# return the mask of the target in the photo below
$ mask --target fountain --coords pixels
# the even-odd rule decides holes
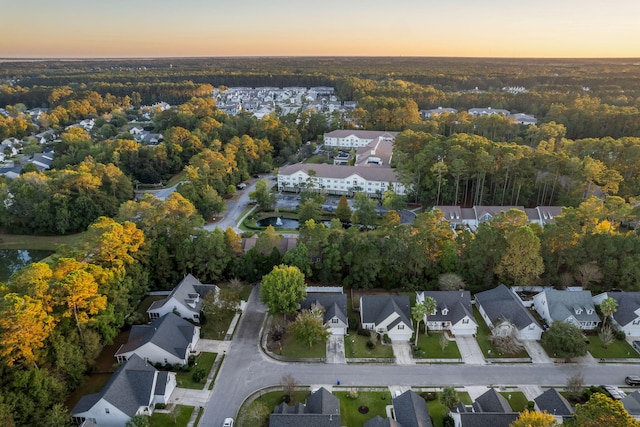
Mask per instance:
[[[283,225],[282,221],[280,217],[277,217],[276,222],[276,226],[281,226]]]

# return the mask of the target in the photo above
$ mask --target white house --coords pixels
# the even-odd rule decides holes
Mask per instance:
[[[434,206],[433,210],[440,210],[451,225],[452,229],[465,228],[475,231],[482,222],[490,221],[499,214],[505,213],[513,209],[523,211],[527,216],[530,223],[536,223],[542,226],[555,222],[555,217],[562,215],[562,207],[558,206],[541,206],[534,208],[525,208],[522,206],[474,206],[470,208],[463,208],[459,206],[445,205]]]
[[[508,110],[502,109],[493,109],[492,107],[488,107],[486,108],[472,108],[468,110],[468,113],[474,116],[488,116],[496,114],[500,114],[506,116],[510,116],[510,112]]]
[[[298,192],[305,188],[310,188],[330,194],[341,195],[348,195],[358,192],[365,192],[370,196],[380,196],[390,187],[395,193],[403,195],[407,192],[404,185],[400,183],[394,170],[390,168],[366,167],[347,166],[320,164],[298,164],[282,167],[278,172],[278,191]]]
[[[398,132],[377,131],[359,130],[336,130],[324,134],[324,146],[329,147],[347,148],[347,149],[364,147],[382,140],[393,142],[398,134]]]
[[[435,109],[421,110],[419,111],[425,120],[426,119],[440,115],[444,113],[455,114],[459,111],[458,110],[453,108],[447,108],[439,107]]]
[[[640,337],[640,292],[605,292],[593,297],[593,301],[596,305],[600,305],[605,298],[613,298],[617,303],[617,308],[615,312],[611,317],[611,324],[615,325],[620,330],[625,332],[626,336],[635,337]]]
[[[172,313],[169,313],[146,325],[134,325],[131,329],[128,341],[119,348],[115,355],[119,363],[125,361],[135,354],[145,360],[154,363],[187,365],[190,354],[194,351],[200,335],[200,328]]]
[[[153,302],[147,311],[150,320],[155,320],[169,313],[173,312],[181,317],[192,320],[198,324],[200,321],[200,315],[203,303],[202,297],[209,292],[218,292],[218,287],[214,285],[205,285],[189,273],[172,291],[165,299]]]
[[[601,321],[595,309],[590,291],[574,291],[564,290],[546,289],[533,297],[533,306],[538,314],[550,325],[555,321],[562,321],[573,324],[583,330],[591,330],[596,328]]]
[[[435,299],[436,303],[436,310],[426,316],[426,323],[429,330],[437,331],[441,331],[445,330],[450,332],[454,335],[467,336],[475,335],[477,331],[477,325],[474,319],[471,301],[470,291],[422,291],[416,293],[416,304],[423,303],[426,297],[431,297]]]
[[[498,329],[498,334],[503,335],[508,335],[514,332],[516,337],[521,340],[540,340],[543,329],[525,307],[519,297],[502,284],[493,289],[481,292],[475,295],[476,305],[481,315],[488,326],[492,329]]]
[[[324,310],[323,317],[323,323],[328,329],[331,334],[336,335],[346,335],[348,327],[347,304],[347,296],[342,291],[342,287],[334,288],[340,292],[310,292],[308,287],[306,298],[301,304],[301,309],[310,309],[313,307],[321,308]],[[313,290],[318,290],[320,287],[313,287]]]
[[[92,394],[83,396],[71,412],[73,419],[76,424],[89,421],[102,427],[123,427],[134,415],[152,415],[156,403],[167,404],[176,385],[175,373],[158,371],[138,356],[134,355],[115,372],[99,393]]]
[[[360,317],[362,328],[375,331],[381,334],[387,334],[391,340],[400,341],[410,341],[413,331],[410,309],[410,302],[408,296],[362,296],[360,299]]]

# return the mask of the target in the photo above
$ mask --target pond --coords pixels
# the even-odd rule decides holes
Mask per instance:
[[[299,221],[295,219],[291,219],[278,217],[268,217],[257,221],[257,225],[262,227],[266,227],[270,225],[276,228],[298,229],[299,225]]]
[[[14,272],[34,262],[40,261],[50,255],[51,251],[37,250],[0,250],[0,282],[6,282]]]

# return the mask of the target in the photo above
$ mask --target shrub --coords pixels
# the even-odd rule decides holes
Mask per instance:
[[[618,330],[615,334],[616,339],[622,341],[626,339],[626,336],[624,331]]]
[[[425,401],[432,401],[436,400],[437,396],[435,392],[425,392],[421,394]]]
[[[359,395],[357,390],[351,390],[347,393],[347,397],[351,399],[357,399]]]
[[[443,418],[442,426],[445,427],[455,427],[455,423],[453,419],[450,415],[445,415]]]
[[[166,405],[162,403],[156,403],[155,405],[155,409],[165,409]]]
[[[376,347],[376,343],[375,342],[374,343],[371,339],[367,341],[366,345],[368,349],[374,349]]]
[[[194,366],[196,361],[196,357],[192,355],[190,355],[188,359],[188,366],[190,367]]]
[[[201,368],[196,368],[193,372],[192,377],[193,381],[197,383],[199,383],[203,381],[206,375],[206,372]]]
[[[386,334],[384,334],[383,337],[383,342],[387,344],[391,344],[391,340],[389,336]]]
[[[535,407],[535,402],[533,401],[528,401],[527,406],[529,410],[530,411],[534,411]]]
[[[361,336],[369,337],[371,336],[371,332],[370,330],[361,328],[362,329],[358,329],[357,334]]]

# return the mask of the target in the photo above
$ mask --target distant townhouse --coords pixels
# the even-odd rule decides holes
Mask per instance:
[[[511,113],[507,110],[503,109],[493,109],[492,107],[489,107],[485,108],[472,108],[468,110],[468,113],[474,116],[488,116],[498,114],[505,116],[509,116],[510,114]]]
[[[348,149],[355,149],[373,144],[380,140],[384,140],[393,142],[398,134],[398,132],[377,131],[355,130],[336,130],[325,134],[324,135],[324,145],[327,147],[334,147]]]
[[[457,114],[458,110],[453,108],[441,107],[437,107],[439,108],[433,109],[421,110],[419,111],[423,118],[425,119],[429,119],[445,113],[453,114]]]
[[[618,330],[624,331],[626,336],[636,337],[640,337],[640,292],[606,292],[594,296],[593,300],[596,305],[600,305],[605,298],[613,298],[617,303],[617,308],[615,312],[611,317],[611,324],[615,325]]]
[[[220,291],[216,285],[207,285],[203,284],[191,274],[188,274],[171,292],[165,299],[153,302],[147,311],[150,320],[154,320],[172,312],[182,317],[193,321],[199,324],[203,303],[202,297],[209,292],[216,292]]]
[[[593,330],[599,325],[600,319],[596,312],[590,291],[578,291],[564,290],[546,289],[533,297],[533,305],[537,313],[550,325],[556,321],[562,321],[573,324],[583,330]]]
[[[537,123],[537,119],[534,116],[522,113],[516,113],[514,114],[510,114],[509,117],[516,121],[518,124],[527,125],[532,125]]]
[[[364,192],[371,197],[379,197],[390,187],[395,193],[404,195],[406,191],[404,185],[400,183],[394,170],[390,168],[375,168],[319,164],[296,164],[282,167],[278,172],[278,191],[299,192],[305,188],[309,188],[335,195],[352,195],[357,192]]]
[[[437,205],[432,209],[441,211],[454,230],[467,228],[475,231],[480,223],[490,221],[499,214],[505,213],[512,209],[523,211],[531,223],[536,223],[542,226],[549,224],[554,223],[556,217],[562,214],[562,206],[541,206],[534,208],[525,208],[522,206],[474,206],[471,208],[464,208],[457,206]]]
[[[426,317],[428,329],[434,331],[448,331],[454,335],[458,336],[471,336],[476,334],[477,330],[477,325],[474,319],[470,293],[469,291],[422,291],[416,293],[416,304],[423,303],[427,297],[432,297],[436,302],[436,308],[433,313],[429,313]]]

